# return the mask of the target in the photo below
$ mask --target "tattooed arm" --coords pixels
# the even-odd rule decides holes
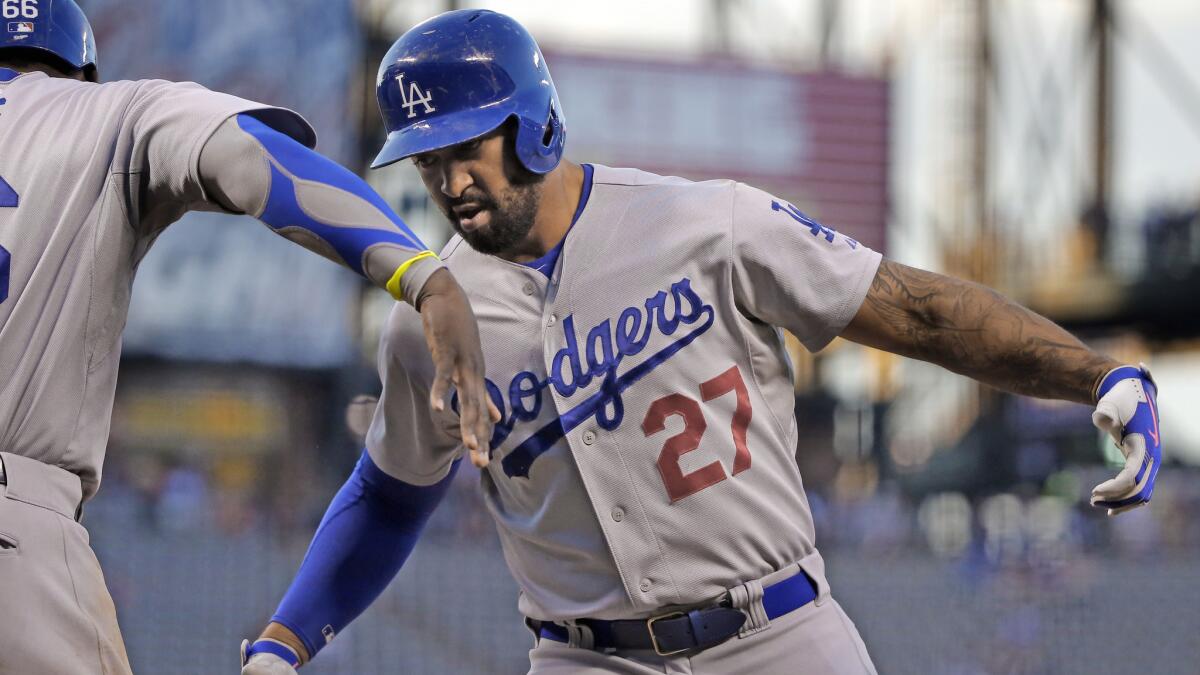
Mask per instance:
[[[1122,364],[1087,348],[1078,339],[1049,320],[1011,301],[985,286],[906,266],[884,259],[863,304],[841,336],[851,341],[935,364],[1012,393],[1095,404],[1097,388],[1105,375]]]

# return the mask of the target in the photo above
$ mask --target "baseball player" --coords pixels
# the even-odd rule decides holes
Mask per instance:
[[[361,274],[414,309],[413,320],[425,325],[440,382],[429,390],[437,408],[454,379],[465,409],[460,430],[477,452],[484,453],[491,433],[478,334],[467,299],[449,273],[362,180],[311,150],[315,133],[298,114],[211,91],[194,84],[148,81],[97,84],[95,43],[85,15],[72,0],[0,0],[4,21],[0,23],[0,599],[7,611],[0,623],[0,674],[9,675],[128,673],[129,668],[112,603],[80,517],[82,504],[97,491],[109,429],[121,343],[135,267],[162,230],[188,210],[202,209],[254,215],[278,233]]]
[[[530,673],[789,673],[875,673],[874,666],[854,626],[831,595],[794,453],[806,440],[795,419],[793,383],[781,329],[789,330],[811,351],[838,337],[932,362],[1009,391],[1097,405],[1094,421],[1115,438],[1129,459],[1121,474],[1095,488],[1091,502],[1114,513],[1148,502],[1161,460],[1154,384],[1144,368],[1122,365],[1092,351],[1059,327],[986,288],[889,261],[850,238],[814,221],[787,202],[736,181],[695,182],[638,171],[562,161],[566,122],[547,66],[532,36],[506,15],[461,9],[418,24],[396,42],[379,70],[379,100],[389,134],[375,167],[411,157],[433,199],[457,230],[442,256],[472,298],[483,338],[490,396],[503,415],[492,436],[494,455],[480,481],[510,570],[520,586],[519,608],[535,636]],[[411,308],[398,304],[386,325],[378,361],[384,388],[358,466],[331,506],[288,593],[261,638],[243,653],[244,675],[283,674],[311,658],[373,600],[400,567],[458,465],[462,451],[453,410],[431,411],[420,405],[433,381],[433,364],[423,355]]]

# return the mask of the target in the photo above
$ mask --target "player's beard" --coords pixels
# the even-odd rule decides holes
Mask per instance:
[[[514,182],[496,200],[493,196],[479,193],[465,195],[466,199],[456,201],[476,203],[489,212],[489,223],[484,227],[469,232],[462,228],[450,205],[444,207],[453,228],[475,250],[488,255],[500,255],[520,248],[532,229],[540,200],[543,183],[540,176],[533,175],[533,179]]]

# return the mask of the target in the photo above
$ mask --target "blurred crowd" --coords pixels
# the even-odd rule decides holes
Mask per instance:
[[[876,556],[908,551],[986,568],[1018,564],[1056,566],[1082,556],[1185,556],[1200,553],[1200,469],[1170,464],[1162,472],[1153,505],[1114,519],[1087,504],[1090,487],[1111,475],[1104,466],[1074,466],[1054,472],[1041,486],[1021,483],[991,494],[971,496],[955,490],[919,495],[906,494],[901,480],[880,479],[873,463],[841,464],[835,483],[808,483],[807,487],[817,529],[819,546],[824,550],[856,552]],[[162,535],[197,533],[235,538],[269,532],[272,537],[307,541],[344,473],[323,472],[319,481],[299,489],[269,485],[271,470],[261,471],[253,459],[190,457],[121,453],[118,449],[111,457],[100,498],[89,505],[89,518],[119,518],[123,525]],[[456,476],[451,492],[423,537],[466,546],[488,537],[494,526],[484,507],[476,470],[468,469]],[[271,498],[284,491],[286,498]]]

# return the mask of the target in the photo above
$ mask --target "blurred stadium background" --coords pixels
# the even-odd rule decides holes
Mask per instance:
[[[1085,505],[1089,488],[1111,472],[1116,453],[1090,426],[1087,408],[1005,396],[939,370],[838,342],[816,356],[795,352],[796,400],[804,440],[797,450],[836,594],[856,621],[882,673],[1200,673],[1200,417],[1188,406],[1200,401],[1200,6],[1192,0],[611,0],[605,3],[498,0],[487,6],[516,16],[540,39],[561,92],[569,130],[568,157],[698,178],[737,177],[789,198],[814,216],[901,261],[986,282],[1048,315],[1120,359],[1148,359],[1159,382],[1167,461],[1153,505],[1112,521]],[[135,287],[104,484],[85,517],[110,583],[137,673],[235,673],[236,647],[270,617],[328,500],[352,467],[361,446],[346,430],[343,408],[356,393],[378,391],[372,354],[389,301],[347,273],[274,237],[248,219],[195,214],[166,232],[142,265]],[[321,151],[363,171],[382,137],[372,96],[377,61],[396,36],[421,19],[465,3],[412,0],[84,0],[96,27],[105,79],[156,77],[188,80],[299,110],[319,128]],[[381,600],[305,673],[520,673],[530,641],[515,611],[515,593],[471,470],[464,472],[409,563]],[[410,167],[397,165],[370,178],[435,249],[449,236]]]

